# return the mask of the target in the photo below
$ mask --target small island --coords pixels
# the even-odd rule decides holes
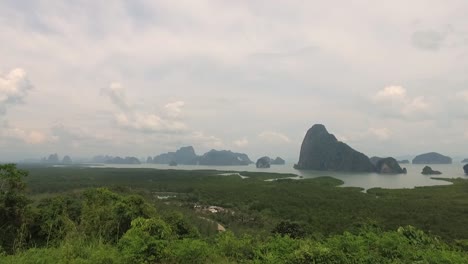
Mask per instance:
[[[438,175],[443,174],[439,171],[436,171],[431,168],[432,167],[426,166],[425,166],[422,171],[421,174],[426,175]]]
[[[466,158],[461,161],[463,163],[468,163],[468,158]]]
[[[452,162],[452,158],[443,155],[435,152],[431,152],[423,154],[422,154],[415,157],[412,161],[413,164],[451,164]]]
[[[468,175],[468,164],[464,165],[463,169],[466,175]]]
[[[401,168],[399,164],[395,159],[391,157],[386,157],[388,158],[383,158],[377,161],[375,167],[376,165],[376,171],[377,173],[386,174],[406,174],[407,172],[406,168]]]
[[[276,157],[273,161],[273,159],[270,159],[270,164],[273,165],[285,165],[285,160],[280,157]]]
[[[259,168],[270,168],[270,163],[271,159],[269,157],[265,156],[260,158],[259,158],[256,163],[256,167]]]

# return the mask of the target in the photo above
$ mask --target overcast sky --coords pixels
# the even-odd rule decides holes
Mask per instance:
[[[253,160],[264,155],[281,156],[292,162],[297,161],[300,145],[307,129],[316,123],[322,123],[339,139],[367,155],[395,156],[435,151],[454,156],[468,156],[468,0],[348,1],[192,0],[62,1],[2,0],[0,4],[0,160],[7,161],[26,158],[39,158],[55,152],[74,157],[92,156],[97,154],[151,156],[191,144],[199,155],[213,148],[247,153]]]

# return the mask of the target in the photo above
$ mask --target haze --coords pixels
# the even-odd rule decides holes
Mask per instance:
[[[52,153],[85,157],[99,154],[145,156],[171,151],[186,145],[193,145],[198,154],[213,148],[247,153],[253,159],[263,155],[280,156],[296,162],[304,134],[314,123],[321,123],[341,140],[369,156],[395,156],[434,151],[453,156],[467,156],[468,124],[468,1],[463,1],[285,1],[25,1],[8,0],[0,2],[0,161],[42,157]]]

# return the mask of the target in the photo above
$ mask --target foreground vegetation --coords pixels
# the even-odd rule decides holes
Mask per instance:
[[[468,263],[468,216],[468,183],[464,180],[453,180],[453,185],[400,190],[373,189],[364,194],[359,188],[339,188],[340,181],[329,177],[306,180],[288,180],[264,181],[270,178],[282,178],[286,175],[259,173],[241,173],[250,178],[242,179],[238,176],[218,176],[219,171],[191,171],[132,169],[24,167],[30,174],[11,165],[0,165],[0,263],[262,263]],[[199,207],[214,205],[225,209],[215,214],[193,209]],[[216,233],[216,221],[227,227],[228,232]]]

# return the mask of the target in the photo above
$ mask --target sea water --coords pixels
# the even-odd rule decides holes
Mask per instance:
[[[277,165],[273,165],[269,168],[264,169],[258,168],[253,164],[246,166],[216,166],[184,165],[172,166],[161,164],[149,164],[145,163],[136,165],[120,164],[101,164],[97,166],[102,167],[127,168],[143,168],[166,169],[189,170],[206,170],[235,171],[240,172],[244,171],[255,172],[262,172],[285,173],[298,175],[305,179],[324,176],[328,176],[342,180],[344,182],[343,186],[360,187],[366,189],[377,187],[394,189],[401,188],[412,188],[420,186],[445,185],[450,184],[450,182],[433,179],[433,177],[442,178],[461,178],[468,179],[463,170],[463,164],[461,163],[428,165],[434,170],[442,171],[442,175],[421,175],[422,168],[426,165],[414,164],[402,164],[401,167],[407,167],[407,174],[388,174],[366,173],[355,173],[324,171],[319,171],[297,170],[293,168],[293,164]]]

